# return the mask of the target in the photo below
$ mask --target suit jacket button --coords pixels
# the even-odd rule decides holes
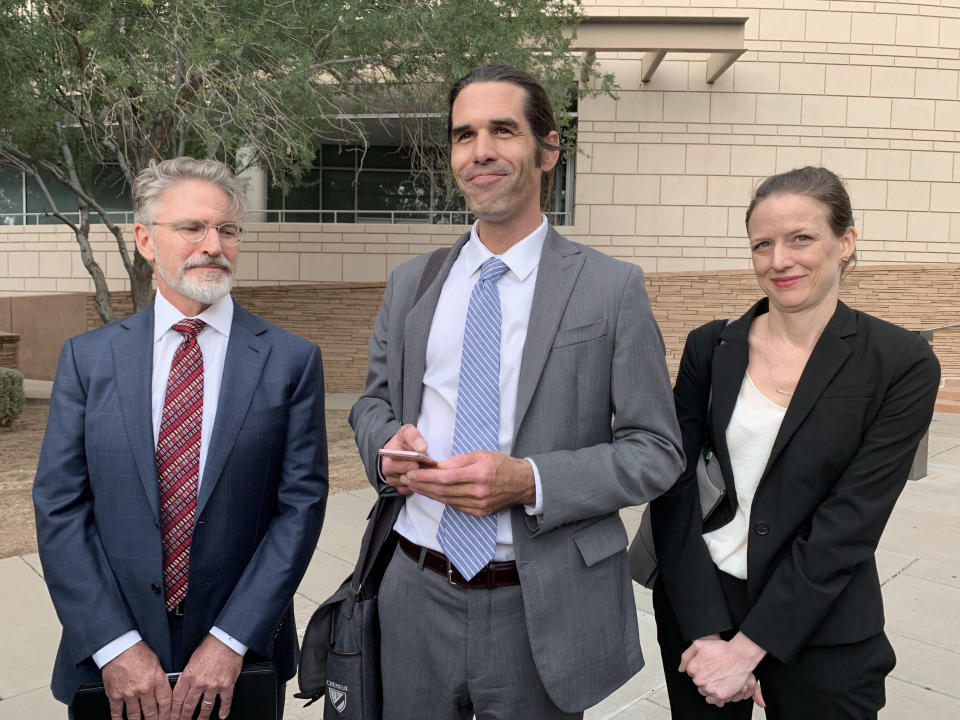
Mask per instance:
[[[159,595],[162,592],[162,588],[157,584],[155,583],[151,585],[151,589],[154,593]]]
[[[768,523],[761,521],[754,524],[754,531],[757,535],[764,536],[768,534],[770,529]]]

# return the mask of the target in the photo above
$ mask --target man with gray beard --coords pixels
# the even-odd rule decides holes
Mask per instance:
[[[238,674],[246,661],[273,660],[278,680],[266,704],[282,715],[284,683],[296,670],[298,644],[291,599],[306,569],[321,528],[327,491],[327,462],[320,349],[247,312],[230,298],[243,233],[244,187],[225,164],[183,157],[151,164],[137,176],[133,189],[136,247],[156,271],[157,292],[154,304],[136,315],[69,340],[61,352],[34,489],[38,542],[45,579],[64,630],[50,685],[56,698],[69,704],[83,683],[102,680],[113,718],[185,719],[228,715]],[[172,688],[167,673],[181,673]]]

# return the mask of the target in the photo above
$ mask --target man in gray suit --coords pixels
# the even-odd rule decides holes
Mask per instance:
[[[650,500],[671,486],[684,465],[661,338],[645,292],[641,269],[562,238],[541,214],[561,148],[554,114],[543,88],[527,73],[503,66],[484,66],[456,82],[450,94],[451,165],[460,189],[479,221],[455,243],[428,285],[437,255],[422,256],[398,267],[390,278],[371,341],[367,385],[350,418],[371,483],[383,494],[405,495],[394,526],[400,542],[383,579],[379,599],[385,718],[577,718],[643,667],[626,552],[628,538],[617,511]],[[438,466],[377,455],[380,449],[418,451],[440,460]]]

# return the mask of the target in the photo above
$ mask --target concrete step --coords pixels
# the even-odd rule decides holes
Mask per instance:
[[[960,378],[950,378],[942,378],[941,386],[938,392],[934,411],[947,413],[960,414]]]
[[[955,414],[960,414],[960,400],[956,399],[941,399],[939,394],[935,404],[935,412],[939,412]]]

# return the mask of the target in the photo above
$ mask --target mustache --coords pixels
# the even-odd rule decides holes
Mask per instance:
[[[507,165],[497,164],[473,168],[462,173],[462,178],[468,181],[479,175],[509,175],[512,169]]]
[[[184,272],[192,268],[196,267],[213,265],[222,268],[232,275],[233,271],[232,264],[225,258],[221,256],[212,256],[204,254],[202,257],[188,260],[183,265],[181,269]]]

